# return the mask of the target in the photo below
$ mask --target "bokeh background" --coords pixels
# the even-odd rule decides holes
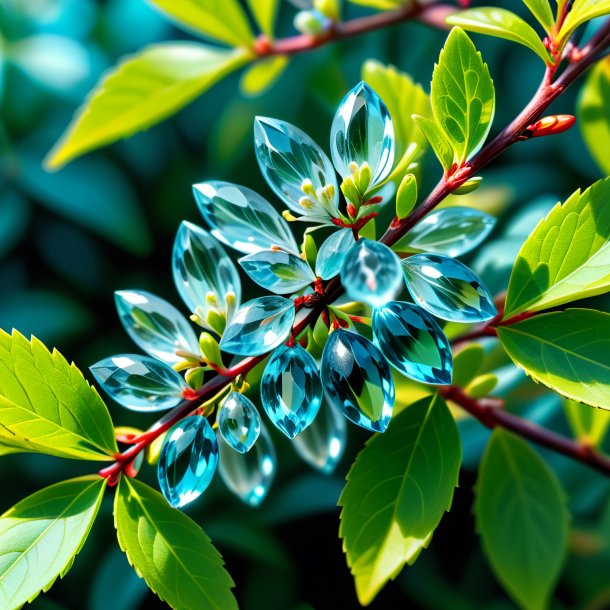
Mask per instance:
[[[200,221],[191,193],[191,183],[218,178],[250,186],[273,200],[259,173],[252,144],[252,120],[258,114],[280,118],[298,125],[326,148],[336,103],[359,80],[363,61],[373,58],[406,71],[427,88],[445,33],[408,23],[294,58],[287,72],[267,93],[252,99],[240,93],[238,74],[232,76],[166,123],[80,160],[53,175],[44,171],[41,161],[68,123],[74,111],[102,73],[120,57],[152,42],[189,37],[169,24],[143,0],[0,0],[0,327],[34,334],[83,368],[110,354],[134,351],[114,312],[113,290],[128,288],[147,289],[182,307],[172,285],[169,256],[175,232],[181,220]],[[274,434],[281,468],[274,486],[260,510],[250,509],[228,494],[218,476],[203,499],[189,510],[221,550],[238,587],[237,595],[243,610],[350,610],[358,606],[338,535],[338,498],[348,467],[367,435],[352,426],[345,458],[334,476],[318,475],[299,460],[286,439]],[[459,203],[478,206],[501,218],[491,239],[468,260],[496,293],[504,287],[518,247],[543,213],[578,187],[585,187],[601,176],[582,143],[578,128],[559,136],[517,145],[484,172],[484,187]],[[374,610],[412,608],[459,610],[513,608],[489,570],[476,537],[471,509],[476,468],[487,434],[476,422],[462,419],[465,465],[452,509],[417,562],[386,587],[371,606]],[[602,476],[551,454],[546,456],[568,491],[574,517],[571,553],[552,607],[598,609],[610,607],[610,519],[606,514],[608,483]],[[67,577],[32,605],[39,610],[127,610],[165,608],[129,568],[115,541],[109,493],[90,539]],[[542,65],[533,54],[513,44],[477,36],[475,41],[489,64],[499,97],[494,132],[511,119],[530,98],[541,76]],[[41,486],[92,470],[90,465],[36,456],[5,456],[0,464],[0,512]],[[527,382],[499,353],[491,353],[488,366],[502,371],[500,388],[515,409],[569,434],[559,400]],[[293,35],[294,4],[282,2],[278,33]],[[146,427],[151,421],[109,404],[116,422]],[[431,186],[439,175],[439,166],[429,157],[423,163],[423,182]],[[555,112],[573,113],[577,88],[561,98]],[[347,5],[350,17],[368,12],[364,8]],[[144,469],[142,477],[152,479],[152,469]]]

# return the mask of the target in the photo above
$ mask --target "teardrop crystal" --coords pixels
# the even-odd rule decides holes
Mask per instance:
[[[442,319],[452,321],[469,323],[485,321],[494,317],[497,313],[491,294],[477,275],[462,263],[446,256],[431,254],[417,254],[402,261],[408,289],[414,300],[428,312]]]
[[[393,301],[373,312],[373,329],[375,340],[387,360],[398,370],[407,376],[421,382],[442,385],[451,383],[452,365],[452,355],[450,343],[435,319],[423,309],[411,303]]]
[[[218,463],[219,453],[216,436],[206,418],[197,415],[184,418],[168,431],[161,450],[158,463],[158,479],[161,491],[171,505],[177,508],[183,507],[198,498],[208,487],[213,477]]]
[[[342,229],[330,235],[322,244],[317,253],[315,273],[324,280],[330,279],[339,274],[343,262],[349,250],[355,243],[353,233],[351,229]]]
[[[257,409],[250,399],[238,392],[231,392],[222,404],[217,417],[218,428],[224,439],[234,450],[243,453],[249,451],[259,436],[261,423]]]
[[[339,329],[331,333],[324,348],[321,367],[323,383],[327,398],[343,414],[354,423],[372,431],[383,432],[388,426],[392,413],[395,397],[395,388],[390,368],[382,353],[371,341],[355,333]]]
[[[322,395],[322,388],[321,381],[315,360],[304,348],[297,344],[291,347],[285,345],[280,347],[273,353],[266,366],[262,376],[260,389],[263,407],[273,424],[291,440],[314,421],[320,406]]]

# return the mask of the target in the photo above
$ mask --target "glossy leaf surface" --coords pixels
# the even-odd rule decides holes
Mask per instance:
[[[315,281],[315,275],[305,260],[296,254],[279,250],[265,250],[240,258],[239,263],[252,280],[267,290],[277,294],[289,294],[300,290]]]
[[[341,229],[333,233],[322,243],[317,253],[315,268],[315,275],[325,280],[331,279],[339,274],[343,262],[349,250],[354,244],[353,232],[349,229]]]

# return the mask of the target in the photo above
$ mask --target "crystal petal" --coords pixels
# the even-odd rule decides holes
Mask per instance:
[[[354,244],[353,232],[349,229],[342,229],[330,235],[322,244],[317,254],[315,271],[316,275],[324,280],[328,280],[339,274],[342,264],[348,251]]]
[[[218,428],[225,441],[236,451],[244,453],[250,450],[260,434],[261,421],[257,409],[250,399],[238,392],[231,392],[224,401],[217,415]]]

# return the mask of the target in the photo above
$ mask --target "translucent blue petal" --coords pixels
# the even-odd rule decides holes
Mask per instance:
[[[111,397],[123,406],[131,410],[150,412],[166,410],[174,407],[183,400],[183,391],[189,387],[182,377],[169,366],[156,359],[146,356],[124,354],[110,357],[102,360],[90,367],[91,372],[102,387]]]
[[[292,440],[292,446],[301,458],[311,466],[325,474],[332,473],[344,454],[347,438],[347,431],[346,420],[331,404],[323,404],[318,414],[312,423]]]
[[[338,216],[338,188],[335,171],[332,164],[325,153],[309,136],[289,123],[269,118],[257,117],[254,126],[256,156],[263,175],[274,192],[295,212],[322,221]],[[310,180],[315,193],[321,197],[323,189],[330,186],[329,200],[325,206],[323,199],[313,198],[311,207],[301,205],[301,200],[306,194],[302,187],[305,180]]]
[[[323,384],[328,400],[342,413],[354,423],[372,431],[383,432],[388,426],[392,413],[395,397],[395,388],[390,368],[381,351],[369,340],[355,333],[339,329],[331,333],[324,348],[321,367]]]
[[[451,383],[452,367],[452,355],[450,343],[434,318],[420,307],[411,303],[395,301],[375,310],[373,314],[373,329],[375,341],[388,361],[403,374],[420,382],[441,385]]]
[[[275,348],[288,338],[295,316],[294,304],[291,300],[277,296],[265,296],[250,301],[242,305],[232,318],[230,325],[226,328],[220,343],[221,349],[232,354],[251,356],[263,354]]]
[[[218,428],[225,441],[236,451],[244,453],[250,450],[260,434],[261,421],[257,409],[250,399],[238,392],[231,392],[224,401],[217,415]]]
[[[323,243],[317,253],[315,274],[325,280],[331,279],[339,273],[344,259],[348,251],[354,244],[353,232],[349,229],[342,229],[330,235]]]
[[[243,253],[252,253],[278,246],[288,251],[298,253],[298,247],[288,224],[269,202],[255,192],[248,188],[220,181],[212,181],[193,185],[193,192],[201,213],[212,234],[221,242]]]
[[[139,290],[125,290],[115,292],[115,303],[119,317],[124,327],[131,338],[138,346],[152,356],[172,365],[184,359],[176,353],[183,352],[198,355],[200,352],[197,338],[190,324],[182,314],[172,305],[166,301],[148,292]]]
[[[281,346],[273,353],[266,366],[262,376],[260,390],[263,407],[273,424],[287,436],[292,439],[312,423],[319,410],[322,396],[322,388],[320,376],[315,360],[304,348],[297,344],[293,347]]]
[[[472,323],[489,320],[498,314],[491,295],[478,276],[462,263],[446,256],[431,254],[418,254],[402,260],[402,263],[409,291],[416,302],[430,313],[442,319],[458,322]]]
[[[377,94],[366,83],[361,82],[346,95],[340,104],[333,121],[331,132],[331,155],[338,173],[344,178],[350,175],[349,163],[356,163],[359,168],[366,161],[369,165],[373,176],[371,186],[380,182],[389,175],[393,165],[395,147],[393,126],[387,107]]]
[[[362,238],[348,251],[341,268],[341,281],[349,297],[354,300],[366,303],[374,307],[378,307],[392,300],[399,294],[403,287],[403,278],[401,272],[400,259],[390,248],[379,242]]]
[[[158,478],[160,489],[170,504],[177,508],[185,506],[199,497],[209,485],[217,468],[219,453],[217,439],[211,427],[206,418],[197,415],[184,418],[168,431],[161,450],[158,465]]]
[[[496,224],[496,219],[488,214],[475,209],[462,207],[450,207],[434,211],[426,216],[402,239],[392,248],[397,251],[418,251],[442,254],[452,257],[456,257],[469,252],[485,240]]]
[[[254,507],[259,506],[269,491],[274,478],[277,466],[276,453],[271,439],[264,425],[261,422],[261,429],[259,438],[251,450],[246,453],[239,453],[233,450],[219,434],[218,439],[220,454],[219,472],[228,489],[244,502]]]
[[[280,250],[265,250],[241,258],[238,262],[253,281],[271,292],[278,294],[290,294],[301,289],[315,281],[315,275],[307,263],[298,255]]]

